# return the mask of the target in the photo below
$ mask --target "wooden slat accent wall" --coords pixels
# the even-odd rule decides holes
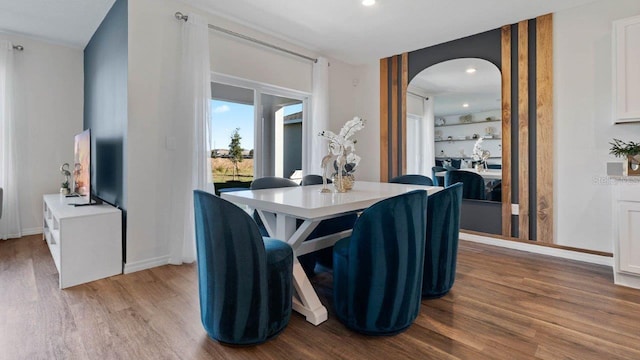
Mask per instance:
[[[511,153],[512,149],[511,144],[511,88],[512,84],[511,77],[511,25],[502,26],[501,54],[502,68],[502,190],[502,236],[511,237],[511,204],[512,200],[511,191],[512,184],[511,179]]]
[[[537,142],[536,155],[537,171],[536,180],[537,224],[536,229],[538,242],[554,243],[553,214],[553,105],[553,34],[552,13],[537,18],[536,25],[536,65],[537,119],[536,136]]]
[[[401,56],[401,88],[402,94],[401,92],[402,105],[400,117],[400,133],[403,140],[402,142],[401,151],[402,156],[401,161],[399,165],[401,171],[396,175],[406,174],[406,168],[407,160],[406,156],[407,144],[406,138],[407,110],[407,99],[408,77],[408,53],[403,53]]]
[[[392,152],[392,160],[390,165],[391,171],[391,177],[398,173],[398,167],[397,154],[399,150],[398,145],[398,132],[399,128],[398,119],[398,96],[397,98],[398,90],[398,56],[394,56],[392,59],[391,70],[392,74],[391,92],[391,140],[390,140]]]
[[[380,181],[384,182],[388,181],[388,165],[389,147],[388,138],[389,134],[388,130],[389,126],[388,117],[388,98],[389,92],[388,75],[388,59],[386,58],[380,60]]]
[[[528,45],[528,21],[525,20],[518,23],[518,124],[518,161],[519,165],[518,188],[519,213],[518,218],[519,222],[518,233],[520,239],[529,239],[529,102]]]

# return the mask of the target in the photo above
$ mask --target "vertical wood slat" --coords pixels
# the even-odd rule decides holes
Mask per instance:
[[[389,123],[388,112],[389,108],[388,99],[388,90],[389,86],[388,81],[388,59],[386,58],[380,60],[380,181],[385,182],[389,181],[388,176],[389,165],[388,160],[389,150],[388,135]]]
[[[402,160],[400,165],[401,169],[399,174],[393,174],[396,176],[406,174],[406,170],[407,160],[406,154],[407,148],[406,149],[407,140],[406,132],[407,114],[407,99],[408,77],[408,53],[406,52],[401,55],[401,87],[402,113],[401,113],[399,134],[402,139],[401,156]]]
[[[392,74],[391,95],[391,136],[390,145],[392,154],[390,167],[391,171],[391,176],[397,176],[398,170],[397,153],[398,155],[398,99],[397,95],[398,91],[398,56],[393,56],[392,59],[391,70]]]
[[[536,66],[537,118],[536,137],[537,141],[536,156],[537,169],[536,178],[537,225],[536,229],[538,242],[554,243],[553,226],[553,38],[553,32],[552,13],[537,18],[536,23]]]
[[[528,55],[528,21],[525,20],[518,23],[518,161],[519,165],[518,178],[518,190],[519,211],[518,220],[519,224],[518,229],[519,238],[525,240],[529,240],[529,125],[529,116]]]
[[[511,205],[512,200],[511,191],[512,186],[511,177],[511,170],[512,166],[511,161],[512,156],[511,137],[511,81],[511,25],[502,26],[501,46],[502,68],[502,186],[502,236],[511,237],[511,212],[512,214]]]

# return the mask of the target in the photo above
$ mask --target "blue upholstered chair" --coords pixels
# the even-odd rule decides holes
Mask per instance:
[[[248,345],[261,343],[276,335],[284,329],[289,321],[291,313],[293,252],[290,246],[282,241],[261,236],[255,223],[248,214],[233,204],[212,194],[195,189],[194,195],[196,244],[201,317],[202,323],[209,336],[223,343],[239,345]]]
[[[347,230],[352,229],[357,219],[357,214],[353,213],[334,218],[327,219],[320,222],[320,223],[308,237],[308,239],[313,239],[324,236]],[[308,275],[313,275],[316,263],[328,268],[333,268],[333,247],[329,247],[317,251],[313,253],[300,256],[299,260]],[[302,186],[322,184],[322,176],[310,174],[303,177]]]
[[[299,186],[295,181],[289,179],[278,177],[264,177],[258,178],[253,180],[250,185],[250,189],[254,190],[274,188],[288,187],[292,187]]]
[[[351,329],[363,333],[373,335],[391,335],[402,331],[411,325],[417,316],[420,308],[426,226],[427,194],[425,190],[417,190],[383,200],[364,210],[356,222],[351,236],[337,242],[334,247],[334,267],[333,280],[334,306],[338,319]]]
[[[323,182],[323,177],[320,175],[312,174],[308,174],[310,175],[305,175],[302,179],[300,186],[315,185],[322,184]],[[327,179],[327,184],[332,183],[332,179]]]
[[[445,175],[444,187],[447,187],[459,182],[463,183],[463,199],[471,199],[484,200],[486,199],[484,178],[480,175],[469,171],[459,170],[449,170]]]
[[[422,296],[426,298],[436,298],[445,295],[453,285],[455,278],[460,222],[460,214],[463,184],[458,182],[434,194],[428,196],[426,242],[425,246],[424,269],[422,288]]]
[[[255,190],[275,188],[288,187],[295,187],[300,186],[292,180],[284,178],[278,177],[261,177],[253,180],[250,185],[250,190]],[[262,236],[269,236],[269,235],[261,219],[256,211],[253,212],[253,217],[255,221],[258,225],[258,227]]]
[[[433,167],[432,168],[432,177],[434,185],[439,186],[444,186],[444,176],[436,176],[436,173],[440,172],[447,171],[447,168],[440,166],[435,166]]]
[[[409,174],[405,175],[401,175],[393,178],[388,182],[391,183],[410,184],[419,185],[432,186],[433,184],[432,179],[426,176],[414,174]]]

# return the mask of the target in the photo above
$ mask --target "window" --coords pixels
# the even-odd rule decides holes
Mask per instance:
[[[289,177],[297,180],[301,179],[304,133],[304,126],[309,98],[309,94],[278,88],[245,80],[214,74],[212,84],[211,117],[212,140],[211,149],[211,161],[214,183],[217,189],[228,187],[248,187],[253,178],[267,176]]]

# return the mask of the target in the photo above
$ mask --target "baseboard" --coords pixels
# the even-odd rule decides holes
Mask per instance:
[[[572,260],[613,267],[613,258],[611,257],[558,248],[542,246],[515,241],[506,240],[462,232],[460,232],[460,239],[469,241],[506,248],[562,258]]]
[[[41,234],[43,233],[43,231],[42,227],[33,227],[35,228],[30,228],[22,229],[22,236],[28,236],[32,235]]]
[[[124,268],[124,274],[127,274],[156,267],[165,265],[169,264],[169,256],[163,256],[139,261],[133,262],[129,262],[125,263]]]
[[[36,227],[34,228],[29,228],[21,229],[21,233],[20,235],[16,234],[13,234],[7,235],[5,240],[8,239],[18,239],[25,236],[29,236],[43,233],[42,227]]]

